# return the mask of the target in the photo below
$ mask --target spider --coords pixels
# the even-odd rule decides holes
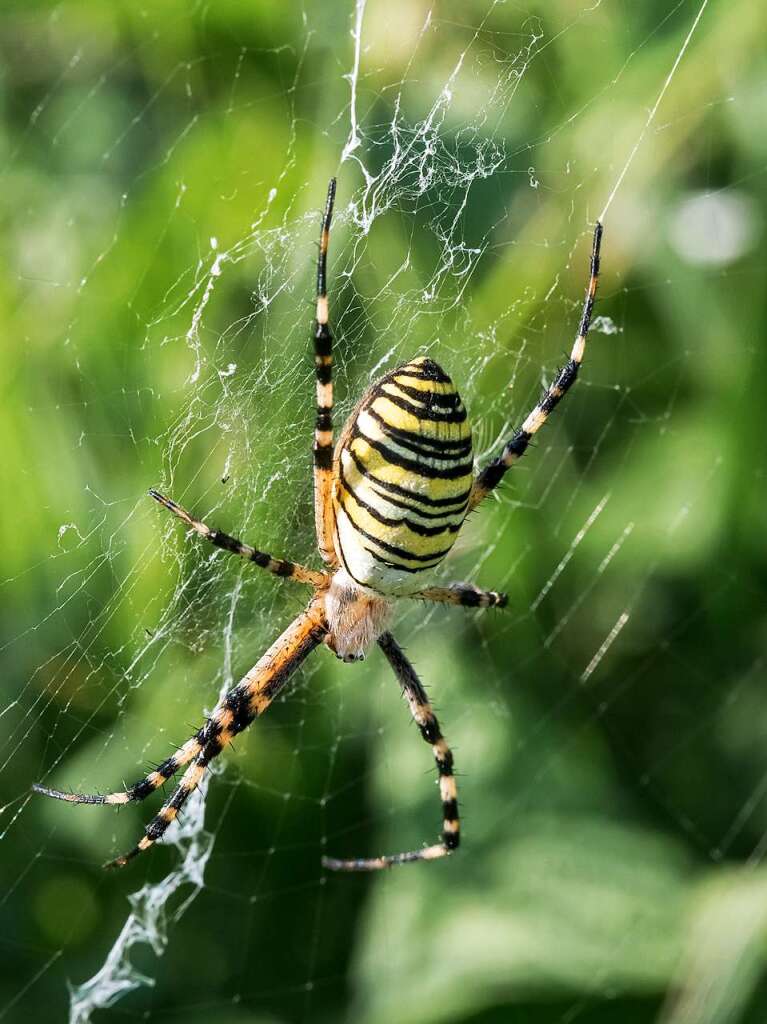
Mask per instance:
[[[320,571],[263,552],[196,519],[180,505],[152,488],[148,494],[203,539],[276,575],[313,588],[309,604],[235,687],[228,692],[197,732],[149,774],[126,789],[105,795],[64,792],[35,784],[36,792],[71,803],[120,805],[145,799],[186,765],[180,780],[135,847],[104,866],[122,866],[160,839],[202,779],[210,762],[266,709],[310,653],[323,643],[344,662],[357,662],[376,643],[394,671],[423,739],[431,746],[438,771],[443,823],[440,842],[417,850],[370,858],[345,859],[323,858],[324,868],[340,871],[372,871],[400,864],[446,857],[459,847],[460,829],[453,756],[415,670],[386,626],[396,599],[405,597],[472,608],[505,607],[506,595],[458,582],[446,587],[427,585],[430,573],[448,553],[465,518],[496,487],[573,384],[582,361],[597,288],[602,224],[596,223],[590,262],[590,277],[571,357],[499,455],[475,476],[470,428],[465,408],[449,376],[429,357],[418,357],[373,382],[353,410],[334,445],[333,425],[332,336],[328,323],[327,252],[337,183],[331,178],[322,219],[317,274],[314,358],[316,373],[316,422],[314,434],[314,511],[318,549],[326,568]]]

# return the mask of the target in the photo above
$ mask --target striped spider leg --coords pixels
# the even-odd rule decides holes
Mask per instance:
[[[269,555],[219,530],[212,529],[203,522],[195,519],[181,506],[152,487],[148,492],[157,502],[170,511],[200,536],[215,546],[252,562],[266,571],[279,577],[310,585],[318,589],[328,586],[330,577],[327,573],[311,569],[301,564]]]
[[[341,859],[322,857],[323,867],[337,871],[374,871],[414,861],[439,859],[446,856],[458,848],[460,841],[460,826],[453,756],[442,734],[424,688],[411,664],[390,632],[385,632],[378,639],[378,643],[399,681],[413,717],[424,740],[431,746],[438,770],[443,819],[441,842],[417,850],[370,858]]]
[[[474,510],[498,484],[510,467],[524,455],[532,438],[545,423],[553,409],[557,406],[576,380],[585,353],[586,339],[590,327],[599,276],[600,254],[603,226],[597,221],[594,231],[590,264],[590,276],[585,297],[578,331],[569,360],[546,391],[543,397],[527,417],[520,428],[505,445],[500,455],[486,466],[478,475],[473,488],[468,511]]]
[[[316,316],[314,328],[314,353],[316,384],[316,417],[313,448],[314,508],[316,533],[319,551],[324,563],[335,569],[338,565],[334,542],[334,520],[332,498],[334,483],[333,460],[333,389],[332,376],[333,354],[333,336],[328,325],[329,315],[327,289],[327,256],[336,189],[336,178],[330,178],[324,214],[322,219],[316,277]]]
[[[505,608],[509,602],[506,593],[482,590],[469,583],[454,583],[444,587],[430,587],[411,595],[415,599],[419,599],[429,602],[455,605],[470,608],[487,608],[492,607]]]
[[[103,795],[62,792],[37,784],[32,789],[44,795],[75,804],[103,804],[120,805],[145,799],[187,764],[188,766],[170,797],[146,827],[144,834],[135,847],[107,863],[104,867],[121,867],[138,854],[148,849],[163,836],[190,796],[199,785],[209,764],[235,736],[245,729],[268,708],[271,702],[309,654],[324,640],[326,629],[322,598],[315,597],[308,606],[278,638],[250,671],[227,693],[201,728],[182,746],[152,772],[124,790]]]
[[[475,509],[490,492],[498,485],[508,469],[524,454],[532,437],[546,421],[551,412],[561,400],[575,381],[584,356],[586,339],[590,327],[599,276],[600,252],[603,227],[598,221],[594,232],[590,265],[590,274],[577,335],[569,360],[538,404],[527,417],[522,426],[505,446],[500,456],[479,473],[475,480],[470,498],[468,511]],[[456,583],[446,587],[429,587],[410,596],[428,601],[472,607],[506,607],[507,595],[493,591],[483,591],[468,583]]]

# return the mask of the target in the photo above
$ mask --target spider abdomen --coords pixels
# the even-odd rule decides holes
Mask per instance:
[[[370,387],[347,422],[336,449],[334,501],[337,553],[345,569],[356,582],[384,594],[408,594],[424,586],[424,577],[450,551],[465,516],[473,479],[472,435],[464,406],[451,380],[434,361],[423,356],[389,373]]]

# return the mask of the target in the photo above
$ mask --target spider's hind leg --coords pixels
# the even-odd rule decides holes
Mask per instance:
[[[399,680],[415,721],[423,738],[431,747],[437,764],[443,820],[441,843],[415,850],[372,858],[342,859],[323,857],[322,863],[325,868],[338,871],[374,871],[409,862],[438,859],[448,855],[458,848],[460,841],[460,826],[453,756],[443,736],[423,686],[406,656],[390,633],[383,633],[379,638],[378,643]]]
[[[304,612],[283,632],[251,670],[222,699],[201,732],[203,741],[200,751],[186,770],[171,796],[145,828],[144,835],[131,850],[108,863],[104,867],[121,867],[138,854],[148,849],[163,836],[186,802],[199,785],[210,763],[236,735],[243,731],[259,716],[264,713],[280,690],[305,659],[324,639],[326,628],[322,601],[315,598]]]
[[[308,606],[274,642],[248,673],[219,702],[206,724],[158,769],[123,792],[103,797],[64,793],[39,785],[34,786],[38,793],[74,804],[126,804],[132,800],[142,800],[153,792],[183,764],[189,765],[170,797],[144,829],[144,834],[135,847],[104,866],[121,867],[143,850],[147,850],[160,839],[183,806],[200,784],[211,761],[220,754],[226,744],[266,711],[271,702],[314,648],[323,642],[328,631],[325,615],[325,603],[323,597],[314,597]]]
[[[144,835],[133,849],[110,862],[107,866],[122,866],[139,853],[151,847],[165,832],[192,793],[199,785],[209,764],[235,736],[248,727],[254,719],[264,713],[276,695],[306,658],[324,639],[327,629],[324,613],[324,599],[316,596],[309,605],[277,639],[251,670],[220,700],[212,714],[196,734],[154,772],[127,790],[103,796],[67,793],[37,785],[33,789],[46,795],[72,803],[121,804],[143,799],[157,788],[183,764],[189,764],[176,788],[157,814],[146,827]]]
[[[171,778],[185,765],[198,755],[204,744],[204,726],[198,732],[170,756],[144,777],[125,789],[107,794],[87,794],[57,790],[36,783],[32,787],[33,791],[52,798],[76,804],[123,805],[131,802],[144,800]]]

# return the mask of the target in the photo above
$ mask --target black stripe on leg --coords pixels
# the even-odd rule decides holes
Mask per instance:
[[[192,791],[185,787],[179,787],[168,802],[167,808],[172,808],[177,812],[182,808]]]
[[[540,402],[538,407],[547,417],[564,396],[563,393],[558,393],[554,391],[549,391]]]
[[[505,447],[502,456],[494,460],[478,475],[477,482],[479,490],[487,492],[493,490],[498,484],[509,467],[510,460],[521,458],[529,445],[532,435],[527,431],[519,429]]]
[[[453,832],[443,831],[442,836],[443,842],[446,848],[452,851],[457,849],[460,844],[460,831]]]
[[[506,447],[506,451],[510,454],[518,458],[524,454],[530,442],[532,435],[528,432],[520,429],[513,437]]]
[[[129,800],[134,801],[141,801],[145,799],[153,793],[157,787],[145,779],[131,787],[127,791],[129,796]],[[170,776],[164,776],[166,779]]]
[[[235,735],[241,732],[251,724],[255,717],[251,708],[250,695],[246,687],[237,686],[225,696],[221,708],[232,715],[231,723],[225,728],[230,735]],[[221,749],[220,745],[214,754],[211,750],[210,757],[214,757]],[[206,743],[204,754],[208,754],[208,747]]]
[[[156,791],[163,782],[152,781],[152,776],[159,777],[164,781],[170,780],[184,765],[178,762],[178,751],[162,762],[146,777],[133,784],[127,790],[129,801],[142,801]],[[201,729],[199,730],[192,739],[200,740]]]
[[[512,438],[505,447],[502,455],[482,470],[477,478],[477,491],[482,492],[488,492],[493,490],[499,483],[507,471],[512,460],[520,458],[525,452],[530,442],[532,435],[526,431],[520,429]]]
[[[600,270],[600,253],[603,225],[597,221],[594,234],[592,252],[590,264],[590,279],[586,298],[579,327],[579,336],[584,337],[589,329],[596,293],[596,284]]]
[[[327,246],[329,237],[336,191],[336,179],[331,177],[328,187],[325,209],[322,221],[320,240],[320,249],[317,267],[317,292],[318,296],[324,296],[327,290],[326,279],[326,266]]]
[[[467,607],[505,607],[507,603],[507,595],[492,591],[483,591],[467,585],[466,587],[454,588],[458,596],[460,605]]]
[[[291,572],[294,564],[278,559],[274,559],[267,553],[254,549],[222,531],[212,530],[207,534],[207,539],[218,548],[246,558],[262,568],[269,568],[278,575],[289,575],[289,573],[283,572],[278,568],[272,568],[273,563],[276,566],[291,565]]]
[[[595,294],[590,291],[585,301],[581,319],[579,324],[578,333],[579,337],[585,337],[588,332],[593,312],[593,308],[595,303]]]
[[[496,459],[485,468],[481,473],[478,480],[479,486],[484,490],[493,490],[498,484],[506,471],[506,467],[502,459]]]
[[[288,577],[294,574],[295,564],[285,559],[275,559],[267,553],[254,549],[221,531],[213,530],[208,535],[207,539],[215,546],[226,551],[246,557],[255,564],[263,568],[267,568],[278,576]]]
[[[235,538],[219,530],[211,530],[208,535],[208,540],[215,546],[222,549],[236,554],[240,553],[243,546],[242,542]]]
[[[157,774],[162,776],[166,780],[172,777],[178,770],[180,766],[175,755],[172,755],[160,764],[155,770]]]
[[[145,828],[145,837],[155,843],[166,831],[170,824],[170,820],[165,819],[158,814],[149,822]],[[138,852],[138,847],[134,849]]]
[[[460,826],[457,796],[453,796],[442,800],[443,825],[442,840],[448,850],[456,850],[460,843]],[[448,749],[447,756],[438,762],[441,778],[453,778],[453,762],[452,755]],[[456,788],[453,784],[453,793]]]
[[[571,359],[560,371],[554,383],[539,403],[539,408],[547,415],[558,405],[577,378],[580,364]]]
[[[330,357],[332,354],[332,349],[333,335],[326,323],[316,323],[314,338],[314,347],[315,355],[321,357]]]
[[[575,381],[579,371],[580,364],[571,358],[562,369],[554,385],[564,392],[568,390]]]
[[[313,451],[314,457],[314,464],[317,469],[330,471],[332,469],[333,461],[333,445],[323,445],[321,446],[316,446]]]
[[[438,722],[436,718],[433,716],[425,722],[419,725],[419,730],[422,737],[425,741],[432,745],[442,738]]]
[[[453,822],[458,820],[458,803],[456,798],[443,802],[443,816],[445,820]]]

